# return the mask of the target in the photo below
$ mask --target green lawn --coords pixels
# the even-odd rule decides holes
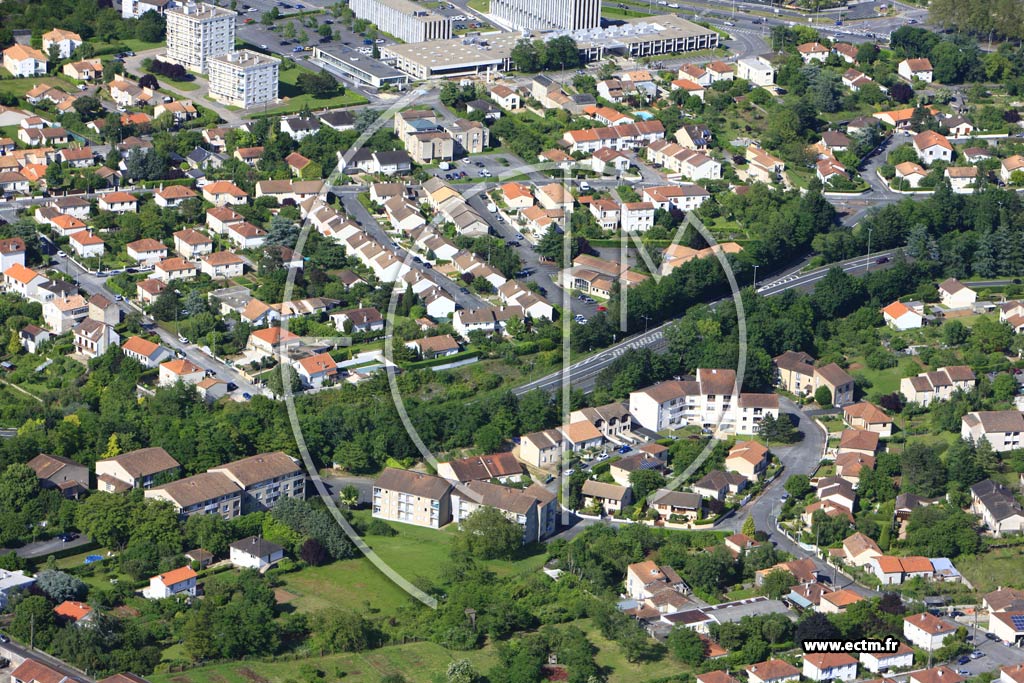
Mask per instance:
[[[469,8],[478,12],[485,13],[489,13],[490,7],[490,0],[469,0],[468,5]]]
[[[296,84],[297,79],[300,74],[308,70],[301,67],[280,70],[279,97],[283,100],[287,100],[284,104],[267,110],[267,114],[281,114],[299,111],[306,107],[313,109],[319,109],[345,107],[366,104],[368,100],[355,91],[349,90],[342,94],[324,98],[318,98],[301,92]]]
[[[367,558],[342,561],[320,567],[307,567],[300,571],[282,576],[284,590],[296,596],[289,602],[302,611],[314,611],[340,604],[363,604],[368,602],[371,608],[386,613],[391,613],[412,598],[378,571]],[[454,525],[441,531],[400,524],[391,524],[399,533],[394,537],[365,536],[366,543],[390,566],[415,584],[419,578],[434,583],[439,577],[440,569],[448,557],[448,548],[456,533]],[[494,561],[487,564],[499,575],[526,573],[538,571],[543,564],[546,555],[534,547],[531,555],[524,549],[524,557],[510,561]],[[360,511],[355,515],[366,520],[369,516],[369,511]]]
[[[1022,548],[1018,547],[992,549],[980,555],[961,557],[956,560],[956,566],[978,593],[985,593],[994,590],[1000,586],[1020,588],[1024,586],[1024,578],[1021,573]]]
[[[45,84],[66,92],[70,90],[68,84],[59,78],[53,77],[45,77],[41,78],[23,78],[0,80],[0,94],[6,95],[11,94],[21,99],[26,92],[30,90],[38,84]]]
[[[347,683],[378,683],[384,675],[399,673],[415,683],[432,681],[437,674],[443,675],[450,662],[465,658],[471,661],[477,669],[485,671],[494,666],[496,659],[492,648],[466,652],[451,652],[438,645],[424,642],[386,647],[362,653],[349,653],[291,661],[265,662],[253,660],[202,667],[179,673],[156,673],[146,678],[154,683],[281,683],[288,680],[296,680],[299,667],[311,665],[325,673],[325,680],[343,680]]]
[[[600,666],[610,668],[613,672],[608,679],[609,683],[643,683],[649,681],[660,681],[674,675],[693,672],[692,668],[675,660],[667,654],[660,661],[637,663],[629,663],[621,647],[616,643],[605,639],[589,619],[571,622],[585,632],[588,638],[597,649],[596,661]]]

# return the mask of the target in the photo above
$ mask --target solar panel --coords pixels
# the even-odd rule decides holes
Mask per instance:
[[[1024,630],[1024,615],[1012,615],[1010,618],[1015,629],[1015,630],[1019,631]]]

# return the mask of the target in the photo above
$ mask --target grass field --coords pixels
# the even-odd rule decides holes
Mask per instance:
[[[0,94],[8,95],[9,94],[22,98],[26,92],[30,90],[38,84],[45,84],[67,92],[71,90],[68,83],[59,78],[53,77],[44,77],[42,78],[20,78],[16,79],[0,80]]]
[[[202,667],[179,673],[159,673],[146,677],[153,683],[283,683],[288,680],[296,680],[299,666],[311,665],[325,673],[325,680],[343,680],[347,683],[378,683],[384,675],[400,673],[414,683],[433,681],[438,674],[442,678],[450,662],[465,658],[471,661],[478,670],[487,671],[497,662],[492,648],[467,652],[452,652],[432,643],[421,642],[386,647],[363,653],[350,653],[311,658],[306,660],[272,662],[246,661]]]
[[[1000,586],[1020,588],[1024,586],[1024,578],[1021,573],[1021,566],[1024,550],[1020,547],[993,549],[984,554],[966,557],[961,557],[956,560],[957,567],[978,593],[984,593],[994,590]]]
[[[490,0],[469,0],[468,5],[469,8],[478,12],[485,13],[489,13],[490,7]]]
[[[278,107],[268,108],[267,113],[278,114],[299,111],[306,107],[315,110],[319,109],[343,107],[365,104],[368,100],[358,93],[348,89],[344,94],[325,98],[318,98],[301,92],[296,84],[297,79],[300,74],[308,70],[301,67],[280,70],[279,96],[282,100],[288,98],[286,103]]]
[[[369,604],[370,608],[385,613],[394,613],[400,605],[411,599],[404,591],[389,580],[366,557],[338,562],[320,567],[309,567],[282,577],[284,591],[294,596],[288,600],[299,611],[315,611],[340,604]],[[455,529],[441,531],[398,524],[392,524],[399,533],[394,537],[366,536],[365,541],[385,562],[406,578],[416,583],[419,578],[435,583],[448,556],[448,550],[455,533]],[[534,550],[533,554],[511,561],[494,561],[487,564],[499,575],[519,574],[538,571],[546,558],[542,551]],[[367,519],[370,513],[362,510],[355,515]]]

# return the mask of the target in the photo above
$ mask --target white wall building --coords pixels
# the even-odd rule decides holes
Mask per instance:
[[[356,17],[368,20],[374,24],[381,30],[407,43],[415,43],[450,39],[452,35],[452,23],[450,18],[436,13],[419,4],[404,0],[350,0],[349,5]]]
[[[278,100],[279,68],[281,60],[248,50],[239,50],[210,58],[208,63],[210,94],[213,99],[232,106],[247,108]]]
[[[492,0],[489,12],[500,21],[513,29],[566,30],[573,30],[596,28],[600,26],[601,0],[553,0],[546,2],[537,2],[537,0]]]
[[[184,66],[188,69],[202,73],[206,73],[208,59],[234,51],[236,12],[205,3],[188,3],[165,12],[166,24],[167,60]]]

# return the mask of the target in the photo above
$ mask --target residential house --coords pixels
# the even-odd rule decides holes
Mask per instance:
[[[801,671],[789,663],[779,659],[769,659],[769,660],[745,667],[749,683],[797,683],[801,675]]]
[[[266,230],[243,220],[242,222],[232,223],[226,226],[225,231],[225,235],[234,246],[241,249],[255,249],[263,246],[267,234]]]
[[[183,595],[194,598],[197,594],[197,573],[189,566],[185,566],[150,578],[150,585],[142,590],[144,597],[151,599],[163,599]]]
[[[293,364],[305,387],[320,388],[328,382],[335,380],[339,374],[338,366],[332,356],[327,352],[317,354],[296,360]]]
[[[1017,154],[1002,160],[1000,164],[999,176],[1002,181],[1007,184],[1014,182],[1014,174],[1020,172],[1024,173],[1024,156]]]
[[[899,64],[897,70],[898,75],[908,81],[912,81],[917,79],[926,83],[931,83],[933,79],[933,69],[930,61],[926,58],[911,58],[903,60]]]
[[[382,331],[385,327],[385,322],[380,312],[376,308],[368,307],[347,310],[332,314],[330,320],[338,330],[348,333],[362,333],[374,331]]]
[[[246,204],[248,200],[248,194],[229,181],[221,181],[210,182],[203,186],[202,191],[203,199],[217,206]]]
[[[811,42],[798,45],[797,50],[806,65],[813,61],[817,61],[822,63],[826,61],[830,52],[828,48],[817,42]]]
[[[980,516],[988,531],[993,535],[998,537],[1008,533],[1019,533],[1024,531],[1024,510],[1009,488],[991,479],[986,479],[971,486],[971,512]]]
[[[990,615],[989,631],[997,637],[999,641],[1007,645],[1019,646],[1024,635],[1024,611],[1008,611]]]
[[[984,437],[995,452],[1004,452],[1020,448],[1022,444],[1022,433],[1024,433],[1024,416],[1018,410],[1005,410],[1001,411],[978,411],[968,413],[962,417],[961,426],[961,438],[978,444]]]
[[[628,565],[625,582],[625,594],[634,600],[641,602],[647,600],[664,591],[671,591],[681,594],[686,594],[690,593],[690,588],[672,567],[667,565],[658,565],[652,561],[649,560]]]
[[[175,280],[195,278],[198,274],[198,264],[180,257],[172,257],[163,260],[156,264],[151,278],[159,280],[165,283],[169,283]]]
[[[141,302],[145,304],[152,304],[156,299],[167,287],[166,283],[155,279],[150,278],[136,282],[136,298]]]
[[[152,265],[166,258],[168,253],[167,247],[163,243],[151,238],[146,238],[128,243],[126,246],[127,255],[141,265]]]
[[[94,234],[91,230],[83,230],[72,234],[69,238],[69,242],[72,249],[80,258],[95,258],[100,257],[104,254],[105,242],[99,236]]]
[[[205,377],[205,370],[186,359],[175,359],[160,364],[159,369],[159,378],[158,382],[159,386],[170,386],[180,382],[187,384],[196,384]]]
[[[119,344],[121,337],[114,331],[113,326],[91,319],[85,319],[73,329],[73,335],[75,352],[88,359],[96,358],[104,353],[110,346]]]
[[[451,493],[452,520],[458,525],[483,506],[499,510],[508,519],[522,528],[522,540],[524,544],[533,543],[543,539],[540,532],[539,500],[528,492],[479,480],[473,480],[453,489]]]
[[[82,36],[74,32],[62,29],[55,28],[42,35],[42,48],[44,53],[49,54],[55,45],[57,49],[57,57],[60,59],[69,59],[74,51],[83,44]]]
[[[818,611],[824,614],[839,614],[845,612],[849,606],[865,599],[862,595],[850,589],[840,589],[823,595],[820,601]]]
[[[519,94],[515,90],[504,85],[499,85],[491,86],[489,93],[491,100],[504,109],[510,111],[518,110],[521,106],[521,99]]]
[[[860,663],[864,668],[873,673],[882,674],[908,668],[913,665],[914,653],[913,648],[901,642],[895,652],[870,653],[864,652],[859,655]]]
[[[153,368],[158,366],[172,355],[170,351],[160,345],[137,336],[133,336],[124,341],[121,348],[124,355],[135,360],[147,368]]]
[[[863,401],[855,404],[848,405],[843,408],[844,421],[853,428],[866,430],[878,433],[881,438],[889,438],[892,433],[892,420],[881,409],[869,402]]]
[[[803,664],[802,673],[803,677],[813,681],[854,681],[857,676],[857,660],[848,653],[813,653],[803,655]],[[824,600],[828,596],[822,596]]]
[[[630,486],[630,476],[635,472],[643,470],[651,470],[664,473],[666,469],[664,460],[655,455],[647,453],[637,453],[612,462],[610,466],[610,473],[615,483],[624,486]]]
[[[53,610],[54,614],[68,622],[79,626],[91,623],[94,612],[92,607],[86,603],[78,601],[66,600],[56,606]]]
[[[890,326],[898,330],[904,330],[920,328],[924,319],[922,314],[918,311],[897,300],[882,309],[883,317],[886,323]]]
[[[816,163],[816,175],[818,179],[823,185],[827,185],[836,179],[849,180],[849,174],[843,165],[831,158],[820,159]]]
[[[54,296],[46,300],[43,305],[43,316],[46,327],[53,334],[60,335],[69,331],[76,325],[88,316],[89,309],[87,301],[81,295],[74,294],[68,295]]]
[[[224,251],[209,254],[202,258],[200,262],[200,271],[208,275],[213,279],[221,279],[241,276],[244,271],[244,259],[233,252]]]
[[[426,337],[408,342],[404,345],[411,349],[423,360],[425,360],[454,355],[460,351],[459,343],[450,335],[437,335],[439,336]]]
[[[247,348],[268,355],[284,356],[297,349],[301,343],[300,336],[276,326],[253,330],[247,341]]]
[[[280,131],[289,134],[294,140],[299,141],[319,131],[321,124],[318,118],[310,116],[308,117],[300,115],[297,116],[282,118],[280,122]]]
[[[154,203],[163,208],[172,208],[179,207],[184,201],[198,197],[198,194],[193,190],[183,185],[170,185],[161,188],[154,193]]]
[[[756,86],[765,87],[770,87],[774,85],[776,72],[768,59],[760,56],[753,58],[745,58],[737,60],[737,68],[736,77],[748,81]]]
[[[970,192],[977,182],[979,177],[979,169],[974,166],[951,166],[944,169],[944,177],[949,180],[952,189],[958,193],[966,193]]]
[[[862,567],[866,565],[873,559],[879,557],[883,554],[881,550],[875,541],[861,532],[856,532],[844,540],[841,549],[841,557],[846,564],[858,567]]]
[[[931,652],[942,647],[944,638],[955,632],[957,626],[927,612],[905,617],[903,621],[903,630],[904,636],[912,646]]]
[[[770,457],[768,448],[759,442],[753,441],[743,441],[735,444],[730,450],[724,462],[724,466],[727,471],[738,473],[751,481],[757,481],[767,468],[769,463]]]
[[[50,333],[46,330],[35,325],[29,324],[22,328],[19,332],[19,339],[22,346],[28,353],[33,354],[37,353],[43,344],[49,341],[51,337]]]
[[[928,173],[923,167],[914,162],[906,161],[895,165],[895,180],[901,181],[893,187],[897,189],[915,189],[919,187],[921,182],[927,177]]]
[[[372,517],[432,528],[439,528],[447,524],[452,518],[451,501],[452,485],[443,478],[416,472],[391,468],[386,468],[374,483],[372,497]]]
[[[925,164],[930,164],[936,161],[951,162],[953,147],[945,136],[930,130],[924,130],[913,137],[913,145],[921,162]]]
[[[558,429],[549,429],[543,431],[527,434],[521,437],[517,457],[523,462],[534,467],[543,469],[557,466],[565,449],[563,433]]]
[[[711,502],[711,508],[718,510],[728,495],[739,493],[748,485],[749,481],[740,474],[718,470],[713,470],[692,484],[691,488],[697,493]]]
[[[956,391],[969,391],[976,385],[976,378],[974,372],[967,366],[950,366],[939,368],[935,371],[921,373],[915,376],[902,378],[900,384],[900,392],[908,402],[913,402],[925,407],[935,400],[949,400]]]
[[[262,573],[285,557],[283,547],[258,536],[252,536],[229,544],[229,560],[233,566],[242,569],[253,569]]]
[[[288,498],[305,499],[305,472],[295,459],[280,451],[259,454],[210,468],[208,472],[223,475],[242,491],[242,513],[271,510],[280,500]]]
[[[955,309],[967,308],[973,305],[977,299],[977,293],[965,285],[955,278],[948,278],[938,285],[938,289],[940,301],[946,308]]]
[[[778,182],[781,174],[785,169],[785,163],[780,159],[766,152],[760,147],[750,144],[745,151],[745,157],[748,162],[747,173],[750,179],[768,184],[774,184]]]
[[[89,467],[64,457],[40,453],[26,464],[34,472],[41,488],[60,490],[66,497],[77,497],[78,493],[89,489]]]
[[[17,78],[23,78],[39,76],[45,76],[48,68],[48,57],[42,51],[17,43],[3,50],[3,66],[11,75]]]
[[[650,499],[649,504],[651,508],[656,511],[662,520],[671,521],[695,521],[701,519],[703,515],[704,498],[698,493],[675,491],[668,489],[658,489]]]
[[[613,514],[620,511],[630,503],[632,498],[630,488],[613,484],[609,484],[590,479],[587,479],[583,484],[581,492],[584,509],[600,509],[602,515],[607,514]]]
[[[26,656],[10,673],[10,683],[77,683],[77,679],[70,677],[38,660]]]
[[[119,213],[136,212],[138,205],[138,198],[126,192],[120,191],[115,191],[99,195],[97,203],[99,210]]]
[[[233,519],[241,514],[242,490],[224,474],[217,472],[204,472],[189,477],[147,489],[144,493],[145,498],[170,502],[179,516],[184,517],[205,514],[217,514],[226,519]]]
[[[5,608],[12,596],[19,592],[27,589],[35,583],[36,579],[25,575],[24,571],[20,570],[10,570],[0,569],[0,608]]]

